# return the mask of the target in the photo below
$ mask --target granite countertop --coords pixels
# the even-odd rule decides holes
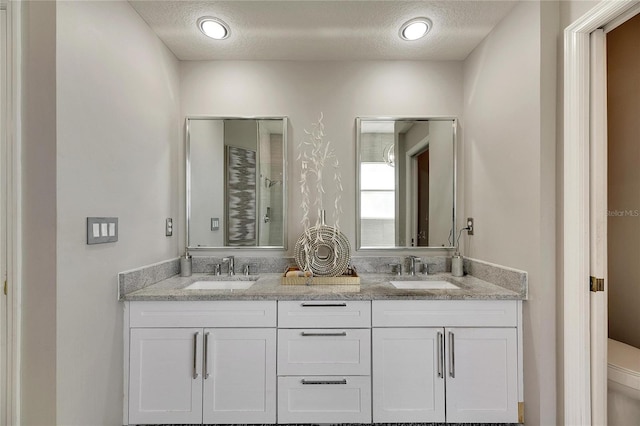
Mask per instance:
[[[280,273],[263,273],[257,276],[214,276],[210,274],[199,273],[188,277],[173,276],[138,290],[123,295],[120,300],[129,301],[187,301],[210,300],[376,300],[393,299],[474,300],[526,300],[526,291],[517,292],[472,276],[454,277],[449,273],[441,273],[432,275],[402,276],[387,274],[360,274],[361,286],[343,285],[280,285]],[[211,281],[254,280],[255,284],[244,290],[184,290],[185,287],[197,281]],[[447,281],[457,285],[460,289],[438,289],[434,290],[398,289],[389,283],[392,281],[437,280]]]

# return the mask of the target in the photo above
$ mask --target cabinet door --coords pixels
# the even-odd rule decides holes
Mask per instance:
[[[156,424],[163,423],[202,424],[202,379],[200,375],[202,360],[202,329],[154,329],[132,328],[130,334],[129,424]]]
[[[446,328],[447,358],[447,403],[447,422],[514,423],[518,422],[517,337],[516,328]]]
[[[205,329],[205,363],[203,367],[204,383],[204,399],[203,420],[204,424],[258,423],[262,424],[275,423],[276,417],[276,329]]]
[[[373,328],[373,423],[426,422],[445,422],[445,394],[443,328]]]

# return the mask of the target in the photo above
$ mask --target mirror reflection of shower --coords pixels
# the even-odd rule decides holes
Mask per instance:
[[[271,188],[276,185],[280,185],[282,184],[282,180],[273,180],[268,177],[261,175],[262,180],[263,178],[265,188]]]
[[[286,191],[285,172],[284,168],[286,151],[286,118],[241,118],[194,117],[187,119],[187,163],[188,175],[187,202],[188,222],[187,243],[190,248],[242,247],[284,247]]]

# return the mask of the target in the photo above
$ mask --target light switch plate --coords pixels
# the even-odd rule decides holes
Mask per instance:
[[[118,217],[87,217],[87,245],[115,242],[118,241]]]

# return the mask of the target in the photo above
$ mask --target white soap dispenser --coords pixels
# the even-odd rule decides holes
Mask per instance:
[[[184,256],[180,257],[180,276],[183,277],[190,277],[192,274],[192,258],[187,252]]]
[[[453,255],[452,257],[451,264],[451,270],[452,276],[457,277],[461,277],[464,275],[463,266],[463,258],[460,253],[456,251]]]

